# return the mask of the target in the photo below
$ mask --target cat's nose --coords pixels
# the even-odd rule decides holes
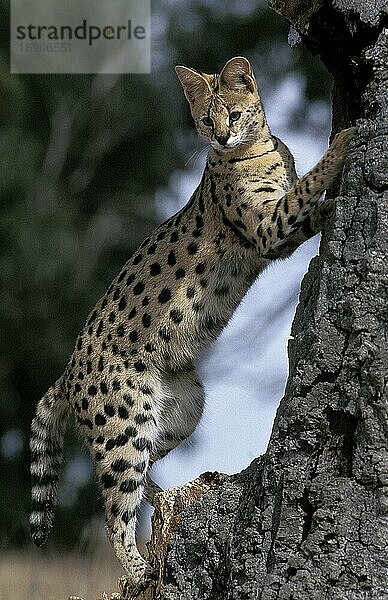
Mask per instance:
[[[229,138],[229,135],[227,134],[216,134],[215,137],[219,144],[221,145],[225,145],[227,142]]]

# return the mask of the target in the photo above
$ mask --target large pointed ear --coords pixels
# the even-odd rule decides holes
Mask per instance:
[[[211,94],[211,89],[207,80],[202,74],[194,70],[184,66],[176,66],[175,70],[183,88],[186,97],[189,103],[193,105],[197,98]]]
[[[256,85],[251,65],[247,59],[243,57],[236,57],[231,59],[226,63],[221,72],[219,78],[220,84],[225,86],[232,90],[239,91],[248,90],[253,93],[256,89]]]

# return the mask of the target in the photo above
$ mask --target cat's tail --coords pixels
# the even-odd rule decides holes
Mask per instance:
[[[57,497],[57,489],[60,469],[63,462],[63,441],[68,413],[70,407],[62,389],[61,380],[58,380],[55,385],[50,388],[39,402],[37,407],[36,414],[32,422],[30,443],[31,457],[31,491],[32,503],[30,519],[30,524],[32,540],[37,546],[41,546],[46,541],[53,522]]]

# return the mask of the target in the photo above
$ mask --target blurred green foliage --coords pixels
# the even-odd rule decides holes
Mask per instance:
[[[305,101],[290,118],[290,125],[296,128],[303,123],[309,101],[328,100],[329,78],[317,61],[301,47],[291,50],[287,45],[287,25],[260,1],[230,2],[194,0],[176,2],[161,0],[153,3],[153,70],[151,75],[115,76],[13,75],[9,73],[8,5],[0,4],[1,37],[0,46],[0,321],[1,339],[0,368],[0,542],[3,547],[24,544],[28,538],[29,483],[28,448],[29,427],[36,403],[47,388],[62,372],[72,348],[75,337],[90,309],[136,246],[159,219],[152,199],[157,189],[167,186],[173,170],[182,169],[196,142],[188,109],[173,70],[174,63],[184,64],[215,73],[231,56],[243,54],[252,60],[261,89],[269,89],[288,73],[302,74],[305,82]],[[71,545],[79,540],[81,530],[100,507],[93,480],[73,489],[73,495],[59,505],[52,543]],[[66,458],[73,461],[80,453],[74,433],[69,433]]]

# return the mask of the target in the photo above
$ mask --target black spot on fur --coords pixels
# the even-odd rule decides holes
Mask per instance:
[[[198,250],[198,246],[195,242],[191,243],[187,246],[187,251],[189,255],[195,255]]]
[[[106,419],[102,414],[98,413],[95,415],[95,419],[94,419],[97,426],[104,426],[106,423]]]
[[[134,403],[133,399],[132,398],[129,394],[125,393],[123,395],[123,399],[130,408],[133,407]]]
[[[129,332],[129,338],[132,342],[136,342],[139,338],[139,335],[137,331],[136,330]]]
[[[203,302],[194,302],[192,306],[194,312],[200,312],[204,309],[204,305]]]
[[[132,284],[134,282],[135,278],[135,274],[133,273],[131,273],[128,277],[126,282],[126,286],[128,286]]]
[[[202,216],[200,215],[196,215],[195,219],[196,221],[196,225],[198,229],[203,228],[204,224],[204,221]]]
[[[141,483],[133,479],[127,479],[120,484],[120,491],[124,493],[131,493],[135,491],[139,486],[140,484]]]
[[[186,296],[190,299],[194,297],[195,293],[195,288],[192,286],[191,286],[187,288]]]
[[[174,309],[170,311],[170,317],[173,322],[177,324],[181,323],[181,322],[183,319],[183,314],[181,310],[177,309]]]
[[[140,361],[138,361],[134,363],[134,367],[137,372],[143,372],[146,370],[146,366],[144,362],[139,360]]]
[[[139,282],[134,286],[133,291],[133,292],[135,295],[139,295],[144,291],[145,287],[144,283],[143,282]]]
[[[159,263],[154,263],[150,265],[150,275],[152,276],[156,276],[160,274],[161,272],[161,267]]]
[[[134,470],[139,473],[143,473],[145,470],[147,465],[145,461],[141,461],[143,462],[138,463],[135,465],[133,467]]]
[[[119,311],[123,311],[126,308],[127,304],[127,300],[125,296],[122,296],[120,299],[118,306]]]
[[[113,487],[117,485],[117,481],[115,479],[112,475],[108,473],[104,473],[101,477],[101,482],[104,488],[107,489]]]
[[[135,437],[138,435],[138,431],[132,426],[130,426],[125,429],[125,434],[129,437]]]
[[[151,387],[147,386],[142,386],[141,385],[140,390],[144,395],[152,395],[153,393],[153,391]]]
[[[98,338],[101,334],[103,330],[104,326],[104,324],[102,320],[100,320],[99,324],[96,331],[96,335]]]
[[[118,283],[121,283],[125,277],[127,273],[127,270],[122,270],[117,280]]]
[[[128,411],[125,406],[121,405],[118,408],[118,413],[119,417],[123,419],[127,419],[129,415]]]
[[[112,417],[115,415],[115,410],[113,406],[109,404],[105,404],[104,407],[104,411],[107,416]]]
[[[123,337],[125,334],[125,328],[123,324],[120,324],[117,328],[117,334],[119,337]]]
[[[171,295],[171,290],[168,288],[163,288],[159,295],[158,294],[158,299],[159,303],[163,303],[162,304],[167,302],[171,299],[172,293]]]
[[[140,437],[133,441],[133,445],[136,450],[141,451],[147,450],[151,451],[152,445],[151,441],[147,438],[144,437]]]
[[[132,464],[123,458],[118,458],[120,459],[117,459],[111,463],[111,467],[114,472],[120,473],[124,472],[130,468]]]
[[[97,311],[94,310],[91,315],[87,323],[88,326],[96,319],[97,315]]]
[[[134,319],[133,318],[136,316],[137,312],[137,311],[135,307],[133,307],[129,313],[128,316],[128,320]]]
[[[165,326],[163,326],[163,327],[159,329],[159,335],[162,340],[166,342],[170,341],[171,337],[171,335],[169,329]]]
[[[175,254],[173,250],[171,250],[168,256],[167,262],[169,266],[174,267],[176,263],[176,258]]]
[[[155,243],[151,245],[150,245],[147,250],[147,254],[149,255],[153,255],[155,252],[157,248],[157,244]]]
[[[143,414],[137,414],[134,419],[135,423],[139,425],[142,424],[146,423],[149,419],[149,418],[147,415]]]
[[[125,510],[127,511],[124,511],[121,517],[122,521],[127,525],[131,519],[135,516],[136,512],[135,511],[131,511]]]
[[[142,322],[144,327],[148,328],[150,326],[151,322],[151,315],[147,313],[144,313],[142,317]]]

